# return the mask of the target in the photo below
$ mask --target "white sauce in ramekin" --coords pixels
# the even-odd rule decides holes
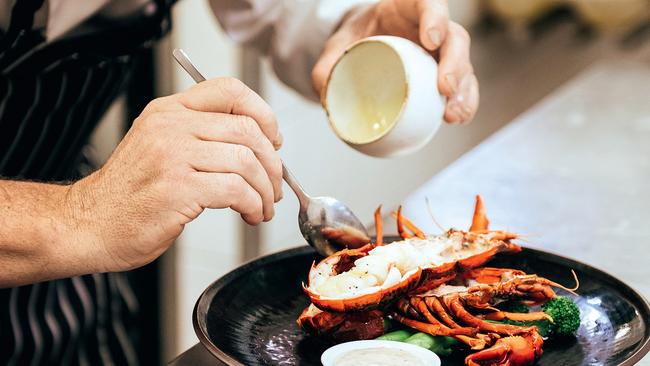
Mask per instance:
[[[321,356],[321,361],[324,366],[397,366],[441,366],[440,358],[434,353],[424,348],[411,344],[400,342],[381,340],[365,340],[342,343],[329,348]]]
[[[426,366],[421,360],[421,359],[404,350],[393,348],[382,347],[378,348],[369,348],[352,350],[342,355],[334,361],[334,366],[357,366],[361,365],[384,366],[406,365],[413,366]]]

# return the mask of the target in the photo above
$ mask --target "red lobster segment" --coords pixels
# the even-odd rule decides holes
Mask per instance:
[[[541,320],[554,321],[545,312],[513,313],[499,310],[494,306],[503,301],[514,301],[531,304],[542,304],[556,296],[552,286],[573,291],[545,278],[534,275],[529,275],[517,270],[493,268],[482,268],[471,270],[458,276],[457,282],[461,284],[474,283],[470,286],[443,286],[427,293],[399,299],[391,317],[407,326],[432,335],[454,337],[471,349],[481,351],[467,356],[466,365],[531,365],[541,356],[543,341],[535,326],[523,326],[492,322],[506,320],[529,322]]]
[[[404,241],[383,244],[380,207],[375,213],[377,236],[375,243],[368,244],[360,248],[342,250],[313,265],[310,271],[308,285],[303,284],[303,288],[313,304],[323,310],[338,312],[360,311],[381,308],[395,299],[406,294],[423,292],[437,287],[456,277],[457,274],[466,270],[482,266],[500,252],[515,253],[521,251],[521,247],[511,242],[519,235],[503,231],[488,230],[488,220],[485,215],[481,198],[477,195],[473,221],[469,232],[452,229],[441,235],[427,238],[412,222],[401,215],[401,206],[395,214],[398,230]],[[428,245],[436,247],[439,255],[430,262],[402,271],[400,280],[385,286],[375,286],[375,290],[346,296],[329,296],[322,293],[320,285],[330,279],[353,269],[356,261],[364,257],[375,254],[377,248],[387,246],[401,248]]]
[[[519,236],[508,232],[488,229],[489,224],[481,197],[477,195],[473,219],[468,232],[452,229],[439,236],[427,236],[413,222],[402,216],[401,206],[393,215],[396,219],[398,233],[404,240],[388,244],[384,244],[381,211],[381,206],[375,211],[376,241],[359,248],[340,251],[313,265],[310,271],[308,284],[302,286],[312,303],[298,318],[297,324],[311,333],[341,341],[377,338],[385,332],[383,318],[387,315],[410,328],[433,335],[453,337],[475,352],[466,357],[465,362],[468,366],[492,365],[515,366],[532,365],[542,354],[543,340],[535,326],[524,326],[494,322],[507,320],[523,322],[542,320],[554,321],[544,312],[512,313],[500,310],[495,306],[504,301],[514,301],[529,305],[540,305],[556,296],[553,287],[567,289],[547,279],[512,269],[482,267],[498,253],[515,253],[521,251],[521,247],[511,242]],[[372,267],[378,263],[385,266]]]

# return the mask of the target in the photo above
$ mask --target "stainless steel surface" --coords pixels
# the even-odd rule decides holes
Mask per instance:
[[[650,120],[650,64],[620,61],[608,61],[594,65],[455,162],[404,200],[403,213],[430,233],[439,231],[429,218],[426,208],[425,196],[431,201],[436,218],[443,226],[468,228],[471,218],[474,194],[481,193],[492,227],[525,234],[525,245],[561,254],[598,267],[622,279],[646,297],[650,296]]]
[[[299,200],[299,214],[298,219],[300,231],[305,239],[319,254],[326,256],[346,247],[344,243],[349,243],[353,240],[359,244],[364,244],[370,241],[366,228],[350,209],[337,199],[330,197],[311,197],[307,195],[300,185],[282,162],[283,178],[294,192]],[[193,64],[185,52],[181,49],[176,49],[171,53],[181,67],[198,83],[207,80]]]
[[[474,193],[482,194],[492,226],[526,234],[526,245],[556,252],[599,267],[624,280],[646,297],[650,296],[650,209],[650,99],[650,64],[613,61],[594,65],[423,185],[405,200],[404,213],[428,232],[439,232],[438,228],[430,221],[424,197],[429,197],[437,220],[443,225],[467,228],[471,220]],[[200,343],[177,358],[172,365],[219,364]],[[206,362],[198,362],[197,354]]]

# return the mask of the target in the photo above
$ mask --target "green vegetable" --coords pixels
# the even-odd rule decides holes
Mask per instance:
[[[413,333],[407,330],[399,330],[388,333],[387,333],[375,339],[380,340],[386,340],[402,342],[406,340],[407,340],[407,338],[411,337]]]
[[[440,356],[448,356],[453,352],[453,348],[457,346],[460,342],[455,339],[451,337],[440,336],[436,336],[434,339],[434,345],[429,349]]]
[[[508,320],[498,321],[494,321],[494,323],[499,323],[516,325],[521,326],[536,326],[540,335],[546,338],[551,337],[561,337],[574,335],[580,324],[580,312],[578,307],[570,298],[562,296],[557,296],[546,303],[542,306],[542,310],[552,318],[553,322],[545,320],[531,321],[525,322]],[[500,307],[503,311],[516,312],[511,309],[517,309],[517,305],[505,310],[507,307]]]
[[[439,336],[432,336],[425,333],[420,332],[414,334],[403,342],[413,344],[426,348],[440,356],[446,356],[450,355],[453,351],[453,347],[460,343],[453,338],[449,337]]]
[[[543,304],[541,309],[553,319],[553,331],[555,335],[562,336],[567,336],[575,334],[580,324],[580,311],[576,304],[568,297],[558,296]]]
[[[435,343],[434,337],[426,333],[419,332],[414,334],[408,338],[403,342],[416,345],[428,349],[430,349]]]
[[[532,326],[536,326],[539,334],[543,337],[546,338],[550,337],[553,333],[554,324],[546,320],[530,321],[515,321],[506,319],[501,322],[500,323],[527,327]],[[494,323],[498,323],[500,322],[496,322]]]
[[[520,302],[516,301],[510,301],[506,302],[502,303],[504,304],[499,305],[499,309],[503,311],[514,313],[529,313],[529,308],[525,305]]]

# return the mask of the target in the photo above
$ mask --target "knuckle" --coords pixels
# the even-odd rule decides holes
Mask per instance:
[[[455,22],[450,22],[449,28],[460,38],[467,42],[469,44],[471,41],[471,37],[468,31],[463,27],[459,24]]]
[[[252,118],[248,116],[243,115],[239,115],[236,119],[236,133],[238,133],[240,138],[241,138],[245,141],[251,141],[255,142],[260,136],[260,130],[258,125],[256,121]]]
[[[246,85],[240,80],[236,78],[232,77],[217,78],[217,82],[225,91],[236,99],[240,98],[246,93],[248,89]]]
[[[154,99],[149,102],[145,108],[146,111],[153,112],[158,112],[164,110],[166,106],[169,106],[172,102],[173,104],[173,100],[172,96],[164,96],[166,97],[161,97]]]
[[[282,179],[282,162],[280,158],[278,157],[279,158],[275,159],[270,173],[271,177],[274,181],[278,181]]]
[[[255,165],[255,156],[252,150],[245,146],[241,145],[237,145],[237,147],[235,150],[236,157],[236,161],[240,162],[245,170],[251,170]]]
[[[229,193],[228,195],[231,199],[235,200],[236,197],[239,197],[244,190],[245,186],[245,182],[243,178],[236,174],[227,174],[225,180],[225,190]]]

